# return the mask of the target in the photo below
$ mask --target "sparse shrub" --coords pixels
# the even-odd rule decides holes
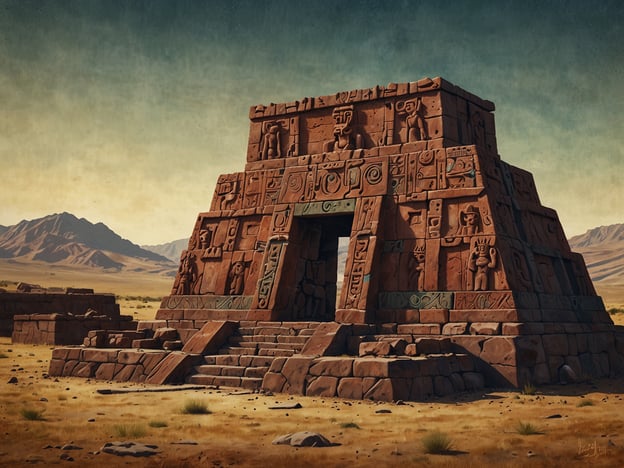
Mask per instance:
[[[522,393],[525,395],[534,395],[536,392],[536,388],[533,384],[529,383],[526,383],[523,387]]]
[[[521,435],[531,435],[542,434],[542,431],[537,427],[531,423],[526,423],[521,421],[520,420],[516,426],[516,432]]]
[[[23,408],[20,412],[20,413],[24,419],[34,421],[39,421],[44,420],[43,415],[44,411],[34,410],[36,409]]]
[[[4,353],[0,352],[0,359],[4,359],[10,357]]]
[[[607,310],[609,314],[613,315],[617,314],[624,313],[624,309],[622,308],[618,308],[612,307]]]
[[[356,423],[352,422],[348,422],[346,423],[341,423],[340,427],[343,428],[350,428],[361,429],[359,425]]]
[[[185,403],[182,409],[182,414],[211,414],[211,413],[205,403],[197,400],[189,400],[185,402]]]
[[[169,425],[164,421],[157,420],[153,420],[148,423],[148,424],[150,427],[157,428],[161,428],[166,427]]]
[[[147,432],[145,426],[138,424],[123,424],[113,426],[113,430],[116,436],[121,437],[141,437],[145,436]]]
[[[581,407],[592,406],[594,405],[594,402],[592,400],[584,399],[577,404],[577,407]]]
[[[427,433],[421,440],[425,453],[432,454],[442,454],[450,451],[452,446],[452,440],[446,433],[436,430]]]

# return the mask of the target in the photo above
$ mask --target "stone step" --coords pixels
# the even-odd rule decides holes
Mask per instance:
[[[215,386],[234,387],[238,387],[250,390],[256,390],[261,388],[263,379],[256,377],[242,377],[220,376],[216,376],[200,374],[194,374],[187,379],[187,383],[198,385]]]
[[[219,349],[219,354],[227,354],[248,355],[257,355],[257,347],[236,347],[226,346]]]
[[[240,366],[214,365],[201,365],[195,367],[196,372],[200,374],[210,375],[217,376],[226,376],[241,377],[245,375],[246,367]]]
[[[258,353],[259,356],[270,356],[289,357],[295,354],[295,352],[291,349],[260,349]]]

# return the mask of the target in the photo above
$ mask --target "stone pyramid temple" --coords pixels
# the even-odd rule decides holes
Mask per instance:
[[[615,327],[594,289],[581,255],[571,252],[555,210],[541,205],[531,173],[502,161],[497,151],[493,105],[438,77],[252,108],[245,171],[219,176],[210,210],[199,214],[170,295],[164,298],[154,320],[139,323],[131,344],[141,350],[116,348],[107,331],[93,331],[84,341],[89,347],[55,349],[50,373],[161,383],[186,381],[201,384],[234,386],[300,394],[383,400],[418,399],[488,386],[521,386],[617,375],[624,370],[624,333]],[[347,245],[344,275],[339,274],[340,246]]]

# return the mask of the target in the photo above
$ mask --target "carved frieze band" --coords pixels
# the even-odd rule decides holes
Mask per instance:
[[[337,200],[317,202],[301,203],[295,204],[294,212],[295,216],[310,216],[322,214],[333,214],[352,213],[355,211],[356,201],[355,199],[348,199],[344,200]]]
[[[422,292],[415,291],[411,292],[385,292],[379,294],[379,307],[382,309],[450,309],[454,307],[454,293],[450,292]]]
[[[173,295],[164,299],[162,307],[168,309],[197,309],[201,310],[208,309],[222,309],[245,310],[250,308],[253,296],[244,296],[196,295]]]

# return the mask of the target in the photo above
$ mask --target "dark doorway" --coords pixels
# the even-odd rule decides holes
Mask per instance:
[[[339,264],[339,239],[349,238],[352,228],[353,214],[316,217],[297,217],[296,221],[298,225],[301,240],[296,252],[297,262],[296,274],[294,279],[295,285],[295,292],[292,310],[292,319],[297,320],[324,321],[334,321],[337,299],[337,285],[343,283],[337,279],[340,265],[344,275],[344,265]],[[343,262],[347,254],[340,256]]]

